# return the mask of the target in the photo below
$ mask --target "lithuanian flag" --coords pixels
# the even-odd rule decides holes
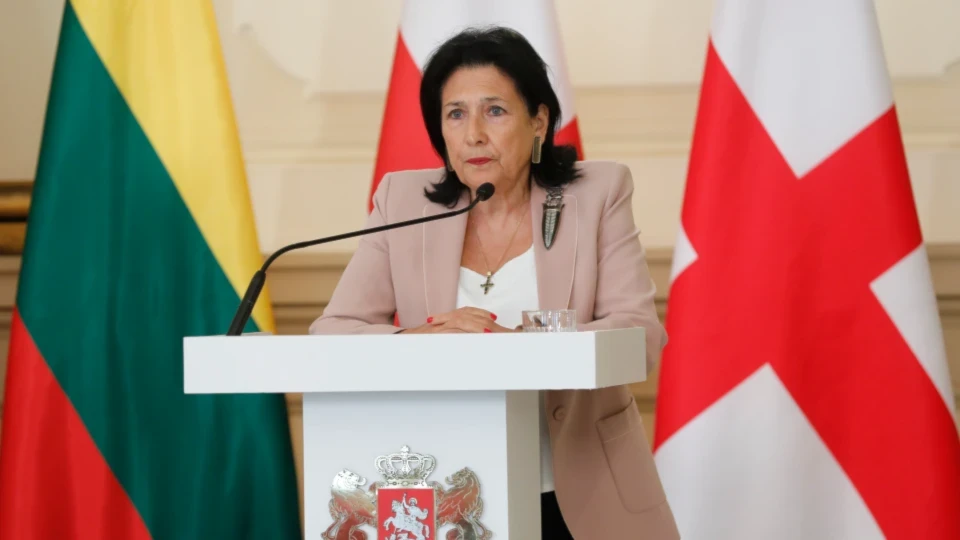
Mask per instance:
[[[284,539],[301,537],[297,488],[284,400],[279,395],[184,395],[182,338],[225,333],[248,281],[261,263],[242,159],[213,12],[207,0],[67,0],[62,21],[11,332],[0,450],[0,539]],[[246,331],[274,331],[267,293],[262,295]]]

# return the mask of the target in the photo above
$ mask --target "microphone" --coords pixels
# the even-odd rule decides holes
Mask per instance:
[[[458,210],[426,217],[389,224],[338,235],[290,244],[279,249],[268,258],[254,275],[236,312],[226,335],[231,336],[239,336],[248,321],[258,297],[265,283],[267,268],[281,255],[287,252],[306,247],[413,225],[456,216],[470,211],[480,202],[488,200],[493,196],[495,189],[491,183],[485,183],[477,188],[474,200],[465,208]]]

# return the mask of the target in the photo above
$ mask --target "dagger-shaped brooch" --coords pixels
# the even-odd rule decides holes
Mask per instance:
[[[545,248],[549,250],[552,246],[554,242],[564,204],[562,202],[562,188],[555,187],[547,189],[547,196],[543,206],[542,232]]]

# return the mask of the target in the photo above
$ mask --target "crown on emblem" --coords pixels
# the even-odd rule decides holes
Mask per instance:
[[[433,456],[410,452],[410,448],[404,444],[399,452],[377,457],[375,463],[378,470],[384,479],[380,484],[389,487],[399,487],[426,486],[426,479],[433,471],[437,463]]]

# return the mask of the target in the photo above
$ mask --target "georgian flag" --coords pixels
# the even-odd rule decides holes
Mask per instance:
[[[682,535],[686,540],[819,539],[960,539],[960,445],[944,342],[874,9],[870,0],[716,1],[715,6],[673,270],[666,323],[669,339],[662,361],[654,443],[657,464]]]

